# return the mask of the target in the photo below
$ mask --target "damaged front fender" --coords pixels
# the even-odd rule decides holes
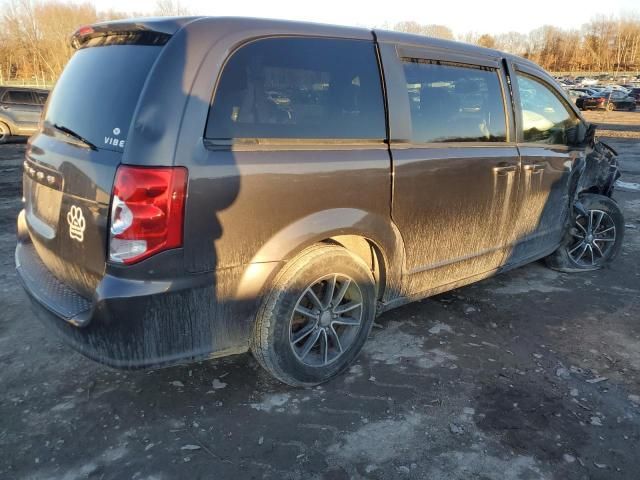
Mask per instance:
[[[594,193],[611,197],[616,180],[621,176],[617,158],[618,154],[612,147],[596,138],[592,147],[588,148],[585,163],[584,169],[579,179],[576,191],[577,196],[583,193]]]
[[[597,125],[589,124],[584,140],[585,153],[579,164],[575,166],[576,174],[571,180],[569,189],[570,211],[576,211],[580,215],[584,214],[584,208],[580,201],[580,195],[587,193],[600,194],[608,197],[612,196],[615,182],[621,176],[616,152],[612,147],[598,139],[595,135]],[[571,223],[571,215],[566,220]]]

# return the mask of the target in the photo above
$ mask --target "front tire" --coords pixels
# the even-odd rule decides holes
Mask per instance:
[[[375,283],[370,270],[366,264],[343,248],[335,245],[316,245],[305,250],[285,266],[262,303],[257,316],[250,347],[253,354],[262,367],[279,380],[291,386],[313,386],[327,381],[346,369],[355,359],[361,350],[370,332],[375,315],[376,293]]]
[[[595,194],[584,194],[580,196],[580,200],[587,214],[574,213],[574,217],[562,245],[552,254],[546,258],[546,263],[550,268],[564,272],[590,271],[604,267],[616,258],[620,251],[624,235],[624,217],[617,203],[609,197]]]

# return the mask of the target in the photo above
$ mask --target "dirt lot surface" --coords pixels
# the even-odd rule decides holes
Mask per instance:
[[[325,386],[298,391],[272,381],[249,355],[151,371],[119,372],[91,362],[64,345],[35,320],[13,270],[14,220],[19,210],[22,143],[0,146],[0,478],[119,479],[264,478],[371,479],[640,479],[640,236],[640,141],[625,136],[640,131],[639,113],[590,113],[619,151],[625,183],[614,194],[626,213],[626,239],[621,257],[608,270],[571,275],[552,272],[539,263],[387,313],[380,317],[362,356],[348,372]]]

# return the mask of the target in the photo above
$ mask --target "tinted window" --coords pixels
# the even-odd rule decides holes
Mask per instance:
[[[44,105],[46,102],[48,96],[49,95],[43,92],[34,92],[34,96],[36,100],[36,103],[40,105]]]
[[[415,59],[407,59],[404,63],[404,67],[410,106],[413,131],[412,142],[485,142],[506,141],[506,129],[504,105],[498,73],[495,69],[480,67],[465,67]]]
[[[518,79],[522,116],[523,133],[525,142],[552,144],[568,144],[573,142],[578,132],[579,119],[565,105],[546,85],[541,82],[523,74],[517,74]]]
[[[114,129],[120,129],[118,140],[125,140],[144,83],[152,66],[162,47],[156,46],[126,45],[85,48],[77,51],[71,58],[50,95],[50,99],[45,116],[45,122],[69,128],[100,148],[122,151],[119,142],[111,143],[106,140],[114,137]]]
[[[224,69],[209,116],[206,136],[215,139],[254,138],[352,139],[381,139],[385,137],[385,118],[379,72],[373,43],[366,41],[325,39],[273,38],[250,43],[233,54]]]
[[[32,95],[30,91],[16,90],[10,90],[6,92],[2,100],[7,103],[28,104],[33,104],[34,102]]]

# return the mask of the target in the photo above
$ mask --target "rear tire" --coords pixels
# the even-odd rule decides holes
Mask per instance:
[[[10,129],[8,125],[3,122],[0,122],[0,144],[2,144],[6,143],[11,135]]]
[[[606,106],[606,110],[608,111],[612,111],[615,110],[615,105],[613,103],[609,102]]]
[[[587,217],[574,211],[574,218],[562,244],[555,252],[545,259],[547,266],[555,270],[566,272],[590,271],[599,269],[610,263],[616,258],[620,251],[624,235],[624,217],[617,203],[609,197],[596,194],[582,194],[579,199],[587,212]]]
[[[291,386],[313,386],[327,381],[346,369],[355,359],[361,350],[370,332],[375,315],[376,291],[374,280],[370,270],[364,262],[341,247],[333,245],[315,245],[305,250],[286,265],[276,279],[270,291],[264,299],[256,317],[256,322],[250,344],[251,351],[262,367],[279,380]]]

